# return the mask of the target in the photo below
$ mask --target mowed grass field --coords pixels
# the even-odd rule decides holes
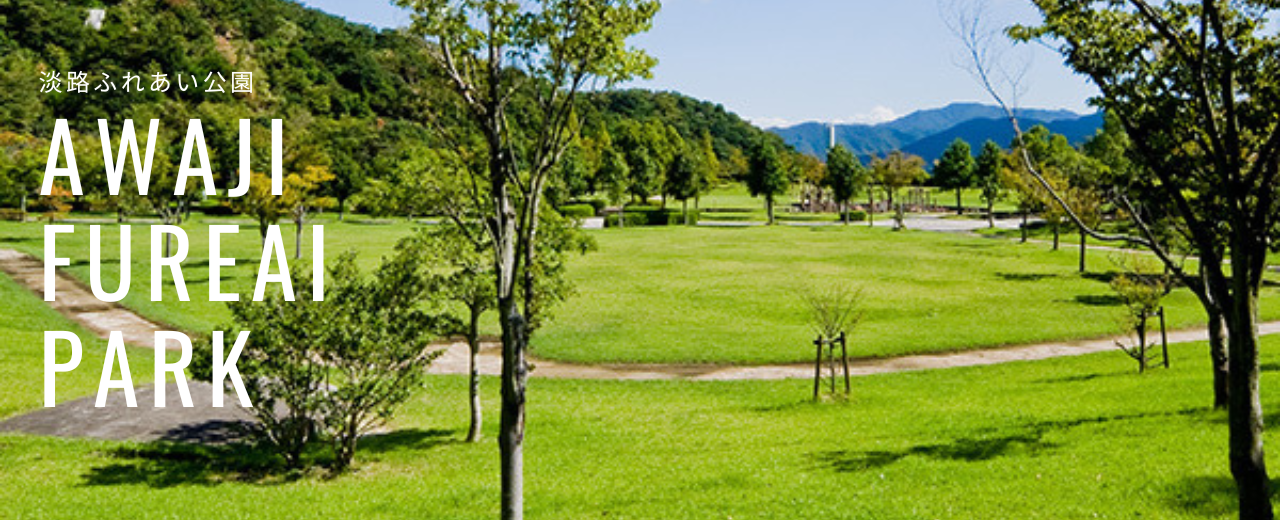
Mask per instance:
[[[1118,352],[1035,362],[856,378],[850,402],[810,403],[808,381],[740,382],[630,382],[533,380],[530,387],[528,434],[525,455],[527,512],[530,519],[852,518],[857,519],[1106,518],[1227,519],[1233,514],[1233,489],[1227,468],[1225,415],[1207,410],[1211,386],[1205,345],[1175,346],[1172,369],[1137,375],[1132,362]],[[354,473],[336,478],[255,473],[262,463],[230,448],[67,439],[0,434],[0,519],[151,518],[405,518],[480,519],[498,516],[496,422],[490,419],[483,444],[461,444],[466,421],[466,381],[459,377],[431,377],[397,416],[388,433],[363,440]],[[40,350],[37,329],[71,327],[57,315],[45,315],[40,299],[0,282],[6,304],[0,307],[0,372],[10,378],[3,393],[4,415],[40,407],[40,386],[10,382],[39,377],[40,363],[26,353]],[[61,392],[90,394],[95,387],[101,344],[90,342],[84,368],[59,379]],[[1263,347],[1264,389],[1275,383],[1280,365],[1280,341],[1267,338]],[[497,409],[497,380],[484,379],[484,406]],[[1280,409],[1280,396],[1263,391],[1266,410]],[[1267,434],[1273,462],[1280,437]],[[134,373],[148,373],[150,363],[136,363]]]
[[[737,229],[691,227],[610,229],[593,233],[600,250],[572,260],[569,271],[578,293],[554,310],[554,318],[535,336],[534,347],[538,356],[575,362],[782,363],[809,360],[813,335],[803,294],[812,287],[847,286],[864,291],[864,318],[851,335],[852,355],[866,357],[961,350],[1040,341],[1071,339],[1117,334],[1125,311],[1108,286],[1114,252],[1091,251],[1091,273],[1077,275],[1075,250],[1050,251],[1044,244],[1017,244],[1007,240],[915,231],[899,232],[856,226],[780,227]],[[147,316],[185,330],[207,333],[230,320],[225,304],[208,301],[208,224],[242,222],[239,235],[223,235],[223,255],[237,258],[237,266],[223,270],[223,290],[250,298],[262,251],[256,228],[243,220],[199,219],[185,226],[191,243],[184,271],[191,302],[179,302],[165,269],[164,302],[150,302],[150,249],[148,225],[133,225],[131,292],[123,303]],[[413,231],[410,224],[339,223],[325,219],[328,259],[350,249],[359,250],[362,264],[370,268],[401,237]],[[72,258],[71,274],[89,281],[89,225],[77,224],[75,234],[58,236],[58,255]],[[0,247],[12,247],[43,256],[43,225],[4,223],[0,225]],[[1202,324],[1203,314],[1191,293],[1179,289],[1167,299],[1171,328]],[[108,292],[116,287],[119,230],[112,224],[103,226],[104,277]],[[1275,288],[1264,289],[1262,311],[1265,319],[1280,317]],[[287,251],[293,252],[291,226],[283,226]],[[303,247],[304,258],[311,256],[309,235]]]
[[[674,361],[771,363],[802,361],[812,356],[812,332],[803,293],[813,287],[842,285],[863,290],[865,317],[850,336],[853,356],[888,356],[1117,334],[1125,311],[1107,284],[1113,265],[1106,250],[1091,251],[1092,273],[1077,274],[1075,250],[1050,251],[1047,246],[939,233],[893,231],[855,226],[834,226],[808,229],[783,227],[735,229],[695,228],[607,230],[596,235],[601,250],[577,261],[570,273],[580,291],[534,341],[539,356],[585,362],[655,362]],[[1171,328],[1202,324],[1203,314],[1191,293],[1180,289],[1166,299]],[[1263,315],[1276,317],[1275,289],[1266,289]]]

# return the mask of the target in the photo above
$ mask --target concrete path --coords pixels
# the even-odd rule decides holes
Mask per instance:
[[[585,365],[533,359],[532,377],[576,379],[643,380],[693,380],[697,381],[806,379],[814,376],[813,364],[741,366],[682,364],[603,364]],[[853,376],[988,365],[1020,361],[1030,361],[1103,352],[1119,352],[1115,342],[1126,338],[1109,337],[1082,341],[1054,342],[937,354],[912,355],[899,357],[851,360],[850,371]],[[429,374],[467,374],[469,365],[468,350],[464,342],[447,346],[443,355],[431,365]],[[499,375],[501,368],[500,347],[496,344],[484,344],[479,357],[479,368],[482,375]],[[1206,329],[1170,331],[1168,338],[1171,345],[1208,340]],[[1280,321],[1259,324],[1259,334],[1264,335],[1280,334]]]
[[[102,302],[95,297],[90,288],[60,269],[57,274],[55,284],[56,290],[55,301],[47,303],[54,309],[103,338],[107,338],[111,331],[121,331],[127,344],[148,348],[154,348],[154,335],[155,331],[174,330],[144,318],[118,304]],[[44,300],[44,265],[42,260],[27,254],[10,249],[0,249],[0,271],[31,291],[40,299]],[[113,291],[116,287],[105,287],[106,291]]]
[[[155,394],[153,385],[149,384],[135,388],[136,408],[127,408],[123,391],[115,390],[110,392],[103,408],[96,408],[96,395],[61,403],[52,408],[44,408],[0,422],[0,434],[4,432],[66,437],[137,441],[141,442],[158,440],[221,443],[240,438],[254,421],[250,413],[239,407],[234,391],[224,394],[224,408],[213,408],[211,398],[211,384],[188,381],[193,407],[183,408],[175,382],[166,385],[166,407],[154,407]]]

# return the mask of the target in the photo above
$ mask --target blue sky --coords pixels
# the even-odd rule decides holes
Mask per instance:
[[[960,45],[948,29],[937,0],[665,0],[653,30],[632,40],[660,60],[653,79],[633,84],[638,87],[676,91],[725,105],[728,109],[764,126],[791,124],[806,121],[876,122],[958,101],[989,102],[989,98],[961,65]],[[1089,111],[1084,102],[1095,90],[1063,65],[1059,56],[1040,46],[1030,44],[1012,52],[1016,61],[1029,63],[1021,106]],[[359,22],[381,27],[407,26],[409,15],[385,0],[303,0],[304,4]],[[1026,0],[989,0],[989,20],[995,23],[1034,22],[1037,14]]]

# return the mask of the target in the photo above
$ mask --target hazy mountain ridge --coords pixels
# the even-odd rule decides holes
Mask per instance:
[[[921,155],[930,165],[955,138],[967,140],[976,150],[987,138],[1006,146],[1014,136],[1002,108],[974,103],[955,103],[942,108],[917,111],[895,120],[874,125],[858,124],[836,125],[836,140],[864,159],[897,150]],[[1067,110],[1022,109],[1017,112],[1025,129],[1039,124],[1044,125],[1054,132],[1066,135],[1074,144],[1094,134],[1101,125],[1102,117],[1099,113],[1084,115]],[[827,123],[810,122],[788,127],[767,129],[781,137],[799,152],[824,156],[830,141],[830,127]]]

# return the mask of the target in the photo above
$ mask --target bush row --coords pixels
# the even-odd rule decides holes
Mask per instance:
[[[685,214],[679,209],[669,209],[663,210],[659,208],[639,207],[637,208],[627,208],[624,213],[624,227],[648,226],[673,226],[686,225]],[[699,221],[699,211],[690,209],[688,213],[688,222],[691,226]],[[618,214],[607,215],[606,222],[606,227],[618,227]]]

